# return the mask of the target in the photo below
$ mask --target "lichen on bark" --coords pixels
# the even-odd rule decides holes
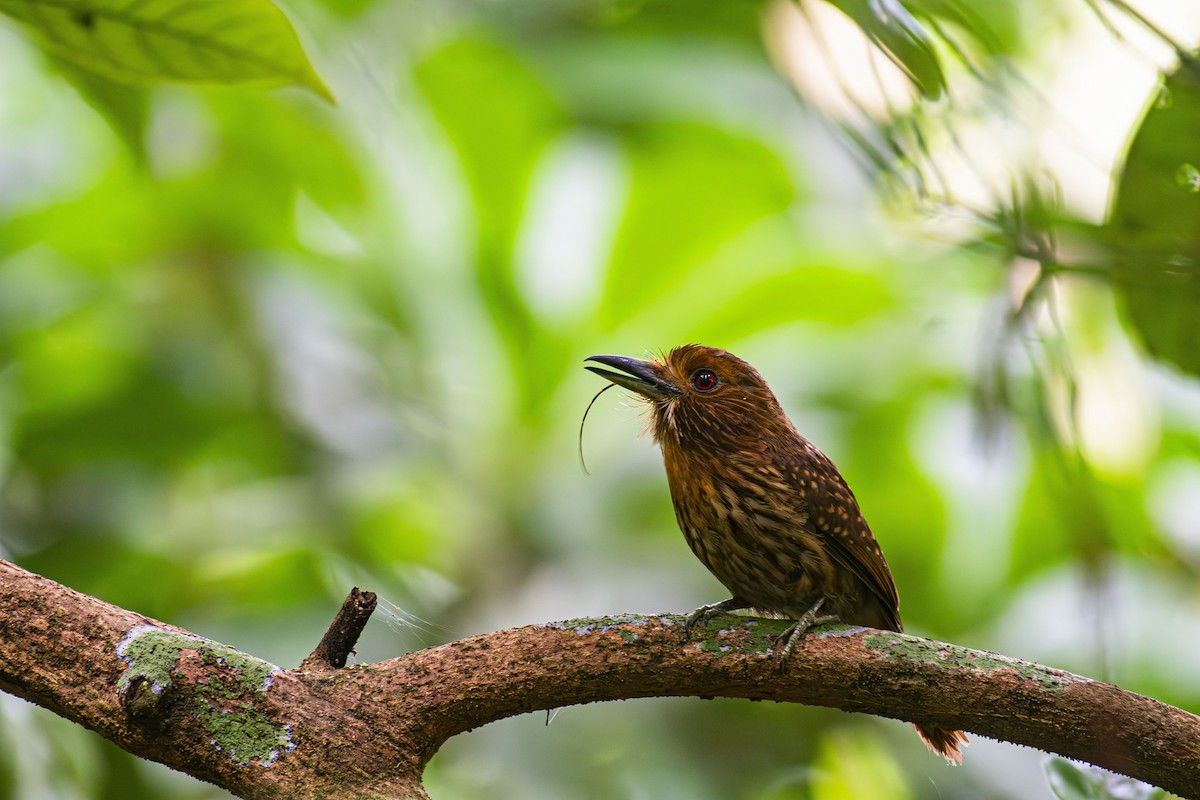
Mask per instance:
[[[177,679],[188,680],[194,697],[196,717],[211,736],[210,743],[240,765],[257,764],[268,767],[294,747],[290,725],[274,723],[259,707],[258,701],[270,687],[273,676],[281,671],[279,667],[212,640],[151,625],[143,625],[131,630],[117,646],[117,656],[128,665],[118,681],[118,691],[125,694],[147,685],[156,697],[170,691]],[[144,699],[138,708],[146,709]]]
[[[1044,691],[1060,695],[1069,684],[1091,681],[1086,678],[1064,671],[994,653],[909,636],[901,633],[883,632],[865,635],[862,643],[869,649],[881,652],[888,658],[896,658],[943,667],[968,669],[985,675],[1008,669],[1020,678],[1034,682]]]

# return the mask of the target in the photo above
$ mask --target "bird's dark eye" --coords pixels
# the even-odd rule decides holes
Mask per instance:
[[[716,388],[719,382],[717,375],[712,370],[704,369],[700,369],[692,374],[692,383],[695,389],[700,392],[709,392]]]

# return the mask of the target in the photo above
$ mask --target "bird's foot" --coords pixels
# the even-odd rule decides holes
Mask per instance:
[[[839,621],[836,615],[817,615],[824,604],[826,598],[819,598],[792,626],[780,634],[776,641],[783,643],[779,666],[781,672],[786,671],[787,662],[796,644],[812,626]]]
[[[717,603],[702,606],[696,609],[690,614],[683,627],[684,641],[689,641],[692,636],[692,631],[696,625],[705,623],[714,616],[727,612],[752,607],[749,603],[737,597],[733,597]]]

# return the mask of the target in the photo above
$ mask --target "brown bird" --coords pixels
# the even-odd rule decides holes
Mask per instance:
[[[749,608],[780,614],[796,622],[782,637],[781,669],[798,640],[811,625],[833,620],[898,632],[902,630],[897,591],[889,568],[852,492],[831,460],[796,430],[762,376],[751,365],[724,350],[692,344],[672,349],[663,360],[645,360],[613,355],[595,355],[585,359],[620,371],[591,366],[585,368],[649,401],[653,438],[661,447],[677,521],[694,554],[732,594],[730,599],[695,610],[684,627],[686,637],[694,626],[721,612]],[[961,763],[960,745],[968,742],[964,733],[926,725],[915,725],[924,742],[950,762]]]

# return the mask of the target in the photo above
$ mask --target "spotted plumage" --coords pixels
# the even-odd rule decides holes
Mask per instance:
[[[650,404],[650,430],[662,451],[677,521],[693,553],[731,593],[731,599],[696,610],[688,627],[720,611],[751,607],[797,620],[783,649],[781,664],[809,625],[824,618],[901,632],[898,595],[890,570],[853,494],[832,461],[795,429],[766,382],[750,364],[723,350],[692,344],[673,349],[664,358],[648,361],[618,356],[593,356],[588,359],[621,372],[587,366],[590,370],[637,393]],[[967,740],[961,732],[917,725],[926,742],[949,760],[960,761],[959,745]]]

